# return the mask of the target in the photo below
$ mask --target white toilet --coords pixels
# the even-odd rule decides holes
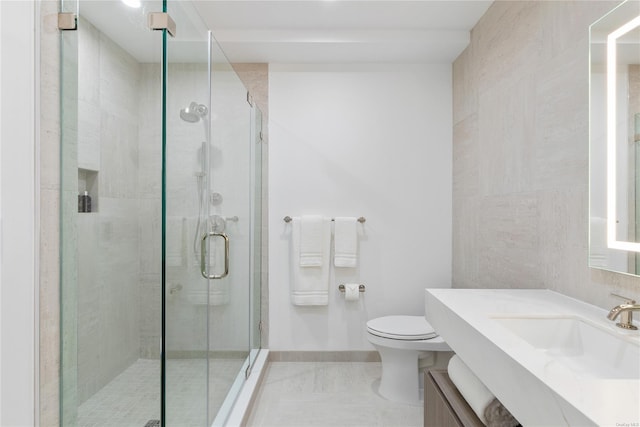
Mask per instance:
[[[437,352],[451,352],[450,348],[442,338],[434,330],[426,320],[424,316],[414,316],[399,315],[376,318],[367,322],[368,339],[380,354],[382,367],[382,376],[379,388],[379,394],[391,401],[409,403],[415,403],[420,401],[420,382],[421,376],[418,370],[419,359],[427,358],[436,359],[439,365],[446,364],[447,360],[437,360]]]

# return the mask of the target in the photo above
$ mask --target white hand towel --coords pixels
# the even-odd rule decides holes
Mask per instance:
[[[357,219],[354,217],[336,217],[335,220],[334,243],[335,248],[334,253],[334,265],[337,267],[356,267],[357,263]]]
[[[291,300],[294,305],[328,305],[328,299],[329,271],[330,267],[328,261],[317,267],[303,267],[299,264],[301,248],[301,218],[293,218],[292,227],[292,252],[291,273]],[[321,237],[320,254],[323,259],[329,259],[330,247],[331,224],[329,219],[325,218],[321,220]]]
[[[318,267],[323,265],[323,225],[324,219],[320,216],[303,216],[300,220],[300,234],[299,267]]]
[[[487,426],[487,421],[485,417],[485,410],[490,403],[496,398],[480,380],[456,354],[450,360],[448,366],[448,374],[451,380],[481,421]]]

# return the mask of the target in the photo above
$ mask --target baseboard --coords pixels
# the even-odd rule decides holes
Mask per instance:
[[[248,355],[250,351],[221,350],[219,351],[191,350],[184,351],[166,351],[166,360],[175,359],[208,359],[206,358],[215,359],[245,359]]]
[[[378,351],[270,351],[269,356],[269,362],[380,362],[380,357]]]

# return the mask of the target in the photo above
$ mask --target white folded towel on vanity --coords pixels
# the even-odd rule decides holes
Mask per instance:
[[[484,414],[485,408],[496,398],[480,380],[456,354],[450,360],[448,366],[448,374],[451,380],[481,421],[486,425],[487,423]]]
[[[481,421],[488,427],[510,427],[519,426],[518,422],[481,381],[460,358],[457,354],[450,359],[448,366],[448,375],[460,393]]]
[[[357,263],[357,219],[354,217],[335,217],[334,238],[334,265],[337,267],[356,267]]]
[[[330,254],[331,223],[329,218],[321,218],[319,222],[319,230],[314,230],[312,234],[319,244],[318,248],[314,249],[316,261],[320,260],[320,265],[315,266],[303,265],[302,261],[303,239],[303,218],[294,217],[292,223],[292,233],[291,288],[291,299],[293,305],[328,305],[328,292],[330,263],[328,262]],[[310,256],[304,260],[310,262]],[[306,249],[310,249],[307,245]]]
[[[325,221],[322,216],[303,216],[300,218],[299,267],[318,267],[323,265],[323,237],[323,225]]]

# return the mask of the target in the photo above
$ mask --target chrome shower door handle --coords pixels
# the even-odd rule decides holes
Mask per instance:
[[[208,232],[202,237],[201,244],[201,272],[202,276],[206,279],[221,279],[227,276],[229,272],[229,240],[228,236],[224,233]],[[209,275],[207,271],[206,264],[206,241],[209,236],[214,237],[223,237],[225,244],[225,250],[224,273],[220,275]]]

